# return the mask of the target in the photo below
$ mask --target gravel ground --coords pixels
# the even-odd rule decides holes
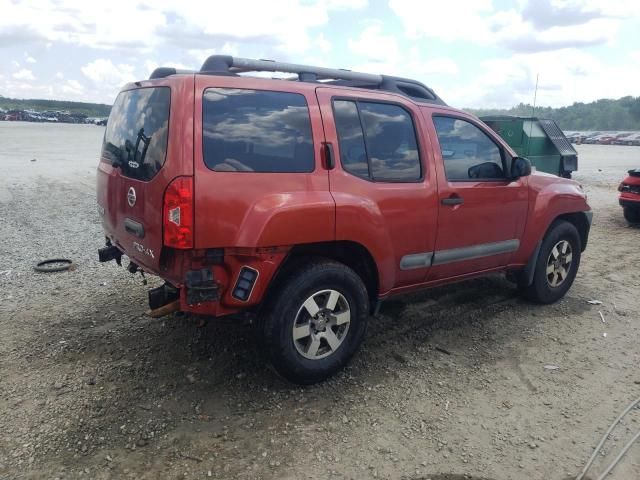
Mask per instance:
[[[202,325],[191,316],[172,316],[156,321],[144,316],[147,288],[159,282],[152,278],[147,286],[114,264],[100,265],[95,258],[102,239],[94,201],[92,157],[46,179],[37,173],[52,168],[46,155],[32,163],[29,147],[10,150],[16,166],[0,185],[0,433],[0,478],[209,478],[274,479],[375,478],[448,480],[467,479],[565,479],[577,475],[603,432],[622,409],[640,394],[640,349],[638,248],[640,231],[626,225],[616,201],[616,185],[629,161],[640,160],[640,148],[581,149],[581,157],[589,159],[580,175],[595,212],[595,222],[577,281],[564,299],[553,306],[535,306],[519,299],[513,286],[498,275],[391,300],[372,321],[364,346],[347,370],[321,385],[300,389],[284,382],[263,364],[251,326],[235,320],[210,321]],[[593,479],[640,427],[640,410],[636,408],[614,432],[592,470]],[[74,258],[76,270],[58,274],[37,274],[31,267],[39,259],[62,256]],[[640,446],[638,442],[612,474],[611,479],[640,479]],[[100,130],[82,131],[87,146],[98,150]],[[625,162],[606,162],[609,153],[625,156]],[[602,300],[602,305],[588,305],[590,299]],[[52,135],[66,142],[58,130]]]

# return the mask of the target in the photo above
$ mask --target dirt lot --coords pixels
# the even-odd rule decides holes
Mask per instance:
[[[640,396],[640,279],[639,260],[640,230],[625,225],[614,190],[625,169],[640,163],[640,147],[582,147],[580,180],[586,187],[595,213],[594,227],[576,282],[564,300],[552,306],[535,306],[519,299],[513,286],[501,277],[481,279],[389,301],[371,322],[365,345],[348,369],[327,383],[302,389],[283,382],[263,364],[251,326],[230,320],[199,324],[195,318],[174,316],[159,321],[144,317],[147,288],[139,276],[133,277],[115,265],[99,265],[95,253],[102,240],[93,191],[93,165],[102,131],[38,131],[78,163],[59,164],[44,151],[31,163],[37,144],[10,149],[7,141],[36,133],[0,131],[0,164],[10,165],[0,184],[0,478],[259,478],[523,479],[563,479],[576,476],[612,419],[632,400]],[[640,427],[639,408],[618,427],[592,471],[593,479]],[[70,256],[78,265],[74,272],[40,275],[31,269],[35,261],[52,256]],[[613,479],[640,479],[640,446],[638,442],[612,474]],[[602,300],[600,307],[587,304],[590,299]]]

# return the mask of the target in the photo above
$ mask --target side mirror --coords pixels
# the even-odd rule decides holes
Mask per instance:
[[[511,168],[511,177],[513,180],[530,175],[532,170],[531,164],[529,160],[525,158],[521,157],[514,157],[512,161]]]
[[[504,179],[505,175],[502,168],[494,162],[486,162],[473,166],[468,169],[468,177],[471,179]]]

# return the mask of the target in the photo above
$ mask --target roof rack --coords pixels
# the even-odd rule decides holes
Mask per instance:
[[[385,75],[356,72],[350,70],[329,68],[288,63],[259,59],[251,59],[222,55],[212,55],[206,59],[199,72],[203,74],[216,75],[235,75],[248,72],[279,72],[296,74],[297,76],[286,80],[295,80],[303,82],[317,82],[322,81],[323,84],[335,85],[386,91],[401,94],[419,102],[446,105],[444,101],[431,89],[420,82],[410,79]],[[191,71],[179,70],[172,68],[162,67],[157,69],[151,74],[150,79],[159,78],[181,73],[197,73]]]

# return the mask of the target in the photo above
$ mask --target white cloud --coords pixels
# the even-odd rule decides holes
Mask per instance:
[[[396,39],[394,36],[388,35],[382,33],[382,22],[376,22],[364,28],[357,39],[349,39],[348,46],[351,52],[369,62],[383,62],[387,61],[392,62],[400,56],[400,48]]]
[[[239,56],[240,50],[237,44],[230,42],[225,42],[221,48],[199,48],[189,49],[188,52],[191,58],[195,59],[195,65],[191,66],[192,69],[198,69],[209,56],[217,54],[235,56]]]
[[[434,58],[436,59],[429,60],[420,65],[421,67],[417,65],[414,68],[421,70],[426,74],[441,74],[454,75],[458,73],[459,71],[458,65],[450,58]]]
[[[568,0],[534,0],[521,1],[517,7],[499,10],[491,0],[459,0],[455,2],[414,2],[410,0],[390,0],[390,6],[403,23],[409,36],[413,38],[433,38],[453,42],[473,42],[489,46],[507,47],[517,52],[535,52],[610,43],[615,37],[624,18],[640,17],[640,2],[628,0],[590,0],[579,2]]]
[[[82,73],[93,82],[95,86],[104,91],[110,91],[115,93],[120,87],[129,82],[136,80],[136,76],[134,73],[134,67],[127,64],[114,64],[110,59],[100,58],[87,64],[81,68]]]
[[[327,54],[331,51],[332,47],[331,43],[325,36],[322,32],[316,37],[314,44],[317,48],[321,54]]]
[[[31,81],[35,80],[35,78],[31,70],[30,70],[23,68],[12,74],[13,79]]]
[[[83,94],[86,88],[79,82],[75,80],[68,80],[62,87],[62,92],[66,94],[71,94],[69,95],[77,96]]]
[[[467,85],[448,89],[445,98],[458,107],[470,107],[487,108],[512,106],[521,103],[532,103],[535,89],[536,77],[540,76],[536,104],[559,106],[571,104],[578,101],[590,101],[599,98],[619,98],[637,90],[637,86],[640,82],[640,71],[628,68],[625,64],[611,64],[605,59],[600,59],[591,54],[575,50],[562,50],[554,52],[541,52],[534,54],[519,54],[509,58],[495,58],[482,62],[482,74]]]
[[[25,60],[26,62],[31,64],[35,64],[36,62],[35,58],[34,58],[26,53],[25,54]]]
[[[353,70],[365,72],[407,77],[423,82],[432,87],[433,76],[441,76],[446,77],[459,73],[458,65],[451,58],[438,57],[434,58],[424,56],[417,47],[402,48],[398,37],[382,32],[382,22],[369,22],[356,39],[349,39],[348,44],[351,51],[364,61],[353,66]]]
[[[62,79],[64,78],[64,74],[60,71],[56,73],[55,76],[58,79]]]
[[[298,0],[281,0],[275,5],[270,2],[239,0],[232,2],[202,2],[191,0],[176,2],[172,0],[112,0],[108,2],[88,2],[84,0],[65,0],[63,9],[55,0],[23,0],[17,4],[10,0],[0,0],[0,41],[22,42],[41,40],[67,43],[105,49],[123,48],[149,52],[154,48],[168,43],[183,48],[205,48],[225,42],[248,41],[292,52],[302,53],[313,45],[308,34],[308,28],[326,25],[331,11],[360,8],[366,5],[365,0],[317,0],[313,2]]]
[[[144,68],[147,77],[157,68],[160,66],[157,62],[149,60],[144,61]]]
[[[417,2],[410,0],[390,0],[389,7],[399,16],[405,27],[408,35],[413,38],[422,37],[433,37],[445,40],[466,40],[487,42],[491,35],[491,31],[486,19],[493,11],[492,0],[458,0],[454,2]]]

